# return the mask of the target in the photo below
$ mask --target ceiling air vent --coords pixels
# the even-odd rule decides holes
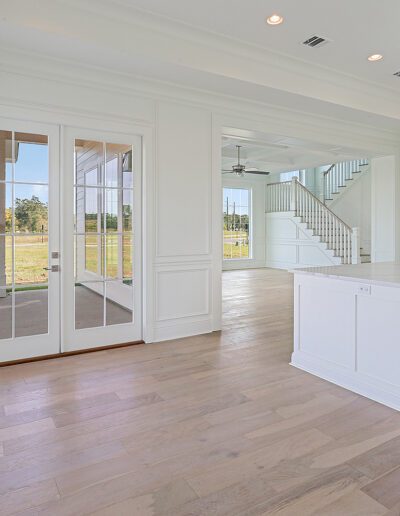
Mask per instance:
[[[317,35],[315,35],[302,42],[303,45],[311,47],[321,47],[327,44],[329,41],[328,39]]]
[[[399,77],[400,77],[400,71],[397,72],[392,75]]]

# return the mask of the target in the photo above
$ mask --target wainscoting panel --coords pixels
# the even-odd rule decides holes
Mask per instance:
[[[204,333],[212,331],[212,307],[211,297],[212,287],[211,283],[212,273],[212,264],[211,259],[197,262],[157,265],[155,273],[155,315],[156,313],[154,340],[158,341]]]
[[[307,228],[306,224],[298,222],[293,212],[275,212],[266,214],[266,266],[274,268],[292,269],[313,266],[321,266],[336,265],[340,264],[340,258],[334,256],[333,251],[327,249],[325,244],[320,242],[318,237],[313,235],[313,231]]]
[[[157,272],[157,293],[156,318],[157,322],[162,321],[209,315],[209,267],[204,268],[181,270],[161,270]]]
[[[159,103],[157,142],[158,153],[156,182],[157,196],[156,208],[157,220],[157,257],[210,255],[211,245],[210,225],[211,221],[211,112],[191,107],[164,103]]]

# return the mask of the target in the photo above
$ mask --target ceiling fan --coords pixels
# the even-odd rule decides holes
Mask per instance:
[[[271,173],[266,171],[261,171],[255,168],[246,168],[246,166],[240,163],[240,148],[243,146],[237,145],[236,144],[238,159],[238,163],[232,166],[232,170],[228,170],[224,169],[222,171],[224,174],[229,173],[233,173],[237,175],[237,176],[244,177],[245,174],[249,174],[268,175]]]

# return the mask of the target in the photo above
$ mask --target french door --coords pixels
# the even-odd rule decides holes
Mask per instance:
[[[142,336],[141,277],[141,140],[138,136],[16,121],[0,118],[0,362],[8,361],[140,340]]]
[[[63,221],[63,239],[64,269],[62,275],[62,346],[63,352],[141,340],[142,336],[141,277],[141,139],[135,136],[67,127],[64,131],[64,168],[62,185]]]
[[[59,127],[55,126],[27,123],[0,118],[0,362],[58,353],[60,349],[60,313],[59,236]]]

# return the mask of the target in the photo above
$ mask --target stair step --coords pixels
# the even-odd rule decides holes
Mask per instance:
[[[361,263],[371,263],[371,256],[369,255],[361,255],[360,258]]]

